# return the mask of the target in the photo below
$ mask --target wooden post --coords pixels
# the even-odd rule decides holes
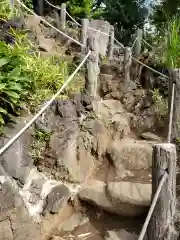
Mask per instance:
[[[141,53],[142,38],[143,33],[142,29],[137,29],[136,32],[136,41],[133,49],[134,55],[135,57],[139,57]]]
[[[87,33],[88,29],[89,21],[88,19],[82,19],[82,23],[81,36],[81,43],[86,47],[82,47],[81,50],[82,54],[85,54],[87,49]]]
[[[98,66],[99,54],[98,48],[99,40],[99,34],[95,34],[94,36],[89,37],[87,42],[88,44],[88,49],[92,51],[88,59],[87,64],[87,72],[85,85],[85,89],[88,94],[93,97],[96,97],[97,92],[97,88],[98,82],[97,84],[98,78],[98,76],[100,72],[99,65]]]
[[[169,83],[168,104],[168,111],[170,116],[171,101],[172,99],[172,91],[173,83],[175,83],[174,99],[173,110],[172,126],[172,130],[171,139],[170,137],[171,142],[175,143],[178,137],[179,139],[180,135],[180,69],[172,69],[170,73]]]
[[[110,26],[110,34],[109,41],[108,52],[108,56],[110,60],[113,58],[113,54],[114,40],[114,27],[112,26]]]
[[[9,4],[11,10],[12,9],[14,8],[14,0],[9,0]]]
[[[41,16],[45,15],[44,14],[44,0],[38,0],[38,14]]]
[[[66,5],[67,4],[63,3],[61,5],[61,29],[64,30],[65,30],[66,26]]]
[[[154,210],[148,228],[147,237],[148,235],[148,240],[173,240],[177,239],[176,231],[174,227],[176,212],[176,148],[174,144],[167,143],[155,144],[153,147],[152,171],[152,199],[156,192],[159,185],[161,179],[166,171],[168,174],[168,178],[164,183]]]
[[[132,48],[126,47],[124,49],[124,78],[125,84],[127,84],[131,81],[130,76],[130,68],[132,63],[132,59],[131,56],[132,58],[132,53],[131,49]]]

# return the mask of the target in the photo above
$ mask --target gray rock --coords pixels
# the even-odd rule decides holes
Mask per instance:
[[[104,182],[95,180],[90,180],[84,184],[80,190],[78,194],[79,198],[82,200],[99,207],[108,212],[118,214],[122,216],[138,216],[142,214],[146,209],[146,208],[139,206],[123,202],[117,204],[113,203],[107,195],[106,185]]]
[[[151,200],[152,189],[152,185],[151,183],[131,182],[123,181],[119,181],[121,182],[108,182],[107,185],[107,194],[111,201],[117,205],[117,206],[123,204],[121,203],[126,203],[134,205],[143,207],[146,206],[150,206]]]
[[[116,169],[117,176],[121,177],[122,178],[126,176],[127,172],[137,170],[144,169],[148,169],[151,167],[152,163],[152,144],[149,143],[144,141],[138,141],[131,139],[124,139],[121,141],[116,140],[111,143],[107,150],[108,153]]]
[[[45,206],[45,210],[50,211],[48,212],[56,213],[58,212],[60,208],[62,208],[64,203],[66,203],[70,196],[70,192],[67,186],[66,186],[62,184],[60,185],[58,185],[52,188],[50,193],[48,194],[46,202],[47,202],[47,205]]]
[[[111,230],[106,232],[105,236],[105,240],[137,240],[138,238],[138,236],[134,234],[130,233],[123,229],[119,230]]]
[[[7,219],[5,220],[0,222],[0,240],[13,240],[14,238],[11,226],[11,223],[9,219]]]
[[[2,164],[5,169],[9,174],[11,176],[23,183],[25,182],[28,175],[33,164],[33,161],[30,155],[32,139],[33,127],[31,127],[19,138],[14,143],[3,155],[1,158],[1,162]],[[10,139],[22,129],[28,121],[29,121],[30,117],[26,118],[20,118],[18,119],[18,123],[13,125],[12,128],[5,128],[6,137],[2,139],[2,145],[5,145],[8,140]]]
[[[141,137],[144,139],[149,140],[162,142],[164,140],[162,138],[150,132],[145,132],[141,134]]]
[[[55,213],[60,209],[70,196],[70,193],[67,187],[65,186],[60,182],[53,180],[47,180],[44,174],[39,172],[35,169],[32,169],[24,186],[21,191],[21,194],[30,214],[34,219],[36,222],[40,221],[40,215],[44,212],[49,211]]]

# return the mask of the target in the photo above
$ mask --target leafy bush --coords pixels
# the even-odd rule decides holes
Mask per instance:
[[[68,74],[66,62],[58,62],[55,57],[44,59],[37,53],[36,49],[28,39],[27,35],[23,32],[16,32],[12,29],[11,33],[16,40],[14,45],[7,44],[1,41],[0,44],[0,112],[0,128],[2,128],[5,122],[10,119],[13,115],[17,115],[21,112],[19,110],[23,108],[27,108],[30,110],[36,111],[37,107],[42,101],[51,97],[61,86],[64,82],[64,80]]]
[[[158,118],[160,121],[166,117],[168,113],[168,104],[167,99],[165,99],[160,95],[159,90],[160,89],[155,89],[151,92],[153,93],[153,98],[155,110],[156,113]]]

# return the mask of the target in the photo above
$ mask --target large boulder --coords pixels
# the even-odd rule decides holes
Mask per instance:
[[[138,141],[131,139],[124,139],[120,141],[116,140],[111,143],[107,149],[108,155],[112,162],[114,167],[115,167],[117,176],[121,178],[125,177],[128,173],[133,171],[145,169],[149,169],[152,165],[152,143],[149,143],[145,141]]]
[[[108,196],[114,204],[119,205],[120,205],[123,203],[135,205],[138,207],[139,206],[150,206],[151,201],[152,187],[151,182],[147,183],[137,182],[133,182],[121,181],[119,182],[108,182],[107,185],[107,194]]]
[[[34,129],[33,127],[30,127],[23,135],[16,140],[8,150],[4,153],[0,159],[1,163],[9,175],[23,183],[25,182],[28,175],[33,164],[33,162],[32,158],[30,154],[31,150],[32,136]],[[22,129],[26,124],[29,120],[31,116],[27,118],[19,118],[16,124],[14,124],[11,128],[9,127],[5,128],[5,137],[2,137],[0,143],[1,141],[1,147],[3,146]]]
[[[45,212],[57,213],[61,207],[65,206],[64,205],[70,197],[70,192],[67,186],[66,186],[60,182],[53,180],[47,180],[46,176],[42,173],[38,172],[35,168],[31,170],[31,171],[24,186],[23,187],[20,192],[26,206],[30,215],[34,218],[35,221],[40,221],[40,215]]]
[[[111,230],[106,232],[105,236],[105,240],[137,240],[138,238],[138,236],[134,234],[130,233],[124,229],[120,229],[122,230]]]
[[[138,206],[129,202],[126,203],[125,201],[117,204],[110,199],[107,194],[107,187],[105,183],[101,181],[95,180],[90,180],[84,184],[80,190],[78,194],[81,200],[82,200],[97,206],[108,212],[118,214],[122,216],[138,216],[142,214],[142,213],[146,211],[146,207],[144,205]]]

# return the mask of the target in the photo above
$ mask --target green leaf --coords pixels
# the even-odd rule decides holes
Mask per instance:
[[[16,83],[10,83],[7,85],[7,89],[18,91],[21,91],[22,89],[20,84],[15,82]]]
[[[5,83],[0,83],[0,91],[4,89],[6,85]]]
[[[19,99],[20,98],[19,94],[13,91],[6,91],[8,90],[4,91],[7,95],[15,99]]]
[[[0,59],[0,67],[4,66],[5,65],[9,62],[8,59],[4,58]]]
[[[1,114],[0,115],[0,123],[1,125],[4,124],[4,120]]]
[[[7,111],[1,107],[0,108],[0,113],[7,114]]]
[[[20,67],[17,67],[13,69],[8,75],[8,77],[14,77],[12,78],[20,76],[21,71]]]

